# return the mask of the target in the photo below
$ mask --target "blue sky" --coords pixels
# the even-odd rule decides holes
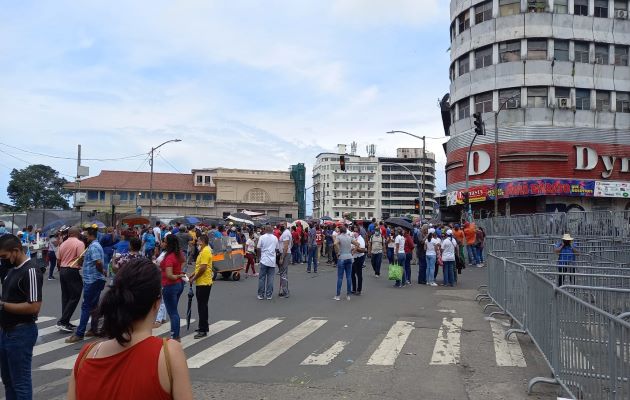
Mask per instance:
[[[420,147],[416,138],[383,134],[394,128],[428,136],[444,136],[436,100],[448,91],[448,1],[441,0],[187,1],[75,1],[4,2],[0,16],[0,143],[56,156],[75,157],[77,144],[82,144],[84,158],[111,158],[147,152],[152,146],[175,137],[184,141],[164,147],[154,164],[157,172],[188,172],[191,168],[216,167],[286,169],[291,164],[304,162],[309,173],[318,152],[333,151],[338,143],[357,142],[361,154],[367,144],[376,144],[378,155],[394,155],[396,147]],[[6,188],[11,168],[22,168],[31,163],[46,163],[65,174],[74,175],[77,162],[36,156],[0,145],[0,201],[7,202]],[[103,169],[146,170],[150,167],[142,158],[111,162],[85,162],[93,176]],[[438,187],[445,187],[443,168],[445,159],[440,140],[429,140],[428,147],[438,158]]]

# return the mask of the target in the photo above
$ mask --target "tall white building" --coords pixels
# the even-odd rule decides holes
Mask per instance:
[[[430,216],[433,208],[435,173],[435,156],[428,151],[424,159],[422,149],[408,148],[397,150],[397,157],[389,158],[375,156],[373,146],[368,148],[369,154],[364,157],[353,153],[347,154],[345,145],[338,145],[338,153],[322,153],[318,155],[313,171],[314,194],[313,199],[313,217],[329,216],[335,218],[350,214],[355,218],[369,219],[374,217],[378,219],[407,214],[420,214],[414,207],[415,199],[420,198],[424,181],[425,205],[425,217]],[[345,171],[341,170],[340,158],[343,154],[345,163]]]

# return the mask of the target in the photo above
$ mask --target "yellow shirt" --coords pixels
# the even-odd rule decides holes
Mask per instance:
[[[199,286],[207,286],[213,283],[212,275],[213,277],[212,264],[212,252],[210,246],[206,246],[200,251],[196,260],[195,269],[195,275],[196,277],[195,284]],[[200,276],[197,275],[201,265],[205,265],[204,264],[208,266],[204,273]]]

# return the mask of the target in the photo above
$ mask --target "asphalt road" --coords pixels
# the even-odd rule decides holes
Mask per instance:
[[[500,339],[508,321],[504,319],[490,320],[474,300],[478,286],[486,281],[487,269],[467,268],[459,278],[459,285],[454,288],[420,286],[416,284],[397,290],[385,277],[374,278],[368,260],[364,273],[363,296],[335,302],[336,269],[323,264],[318,273],[306,274],[305,264],[291,266],[289,273],[291,297],[260,301],[256,299],[257,278],[249,278],[236,282],[219,280],[214,284],[210,299],[211,336],[201,341],[191,340],[195,325],[182,331],[196,398],[203,399],[556,399],[558,388],[540,385],[532,397],[526,395],[527,381],[534,376],[549,376],[549,371],[533,344],[526,336],[508,343]],[[82,344],[66,346],[62,340],[68,335],[49,329],[57,319],[38,323],[41,333],[33,362],[33,381],[36,399],[64,398],[69,371]],[[59,281],[45,281],[42,320],[60,315]],[[180,304],[181,316],[185,315],[186,301],[185,291]]]

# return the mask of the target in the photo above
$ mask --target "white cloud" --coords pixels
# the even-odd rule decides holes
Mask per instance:
[[[349,24],[367,27],[388,25],[393,24],[417,26],[432,20],[441,13],[446,12],[448,6],[448,2],[441,0],[334,0],[333,7],[333,14],[338,18]]]

